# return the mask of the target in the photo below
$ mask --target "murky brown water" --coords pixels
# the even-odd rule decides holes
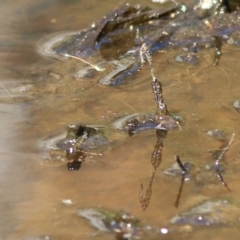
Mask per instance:
[[[239,208],[240,195],[238,191],[240,165],[239,158],[240,154],[238,145],[240,140],[239,120],[240,116],[231,106],[232,102],[240,96],[239,76],[240,72],[237,62],[240,56],[240,50],[230,45],[224,45],[222,50],[223,54],[219,67],[212,66],[210,53],[205,54],[206,61],[197,66],[188,67],[174,62],[173,57],[178,54],[173,51],[160,51],[154,55],[154,63],[156,74],[163,84],[165,100],[170,111],[175,112],[183,117],[183,131],[170,131],[164,145],[163,160],[154,181],[152,198],[148,208],[144,213],[138,201],[138,196],[141,182],[147,187],[152,171],[150,160],[156,140],[155,131],[139,134],[125,140],[123,144],[106,152],[100,157],[89,157],[78,172],[68,172],[64,162],[43,160],[46,151],[38,146],[40,141],[63,132],[67,125],[80,122],[87,124],[105,124],[122,115],[138,112],[154,112],[155,106],[151,88],[149,70],[145,68],[135,76],[141,80],[137,84],[115,88],[99,86],[97,79],[80,81],[72,77],[72,72],[84,65],[74,60],[64,62],[41,56],[37,53],[37,42],[46,35],[59,31],[72,31],[85,28],[108,12],[127,1],[43,1],[34,2],[25,0],[18,1],[2,1],[0,5],[1,19],[0,56],[1,60],[0,87],[1,144],[0,179],[0,208],[1,212],[0,225],[0,238],[8,240],[27,239],[40,239],[39,236],[51,236],[55,239],[114,239],[114,235],[100,233],[89,225],[86,220],[76,216],[79,208],[100,206],[118,211],[122,209],[134,215],[144,223],[157,228],[169,225],[169,218],[207,199],[223,198],[232,201]],[[212,172],[205,177],[201,171],[206,165],[214,162],[208,150],[219,149],[222,143],[207,136],[206,132],[211,129],[222,129],[230,140],[232,132],[236,134],[234,141],[225,158],[227,166],[224,178],[231,190],[231,195],[221,184]],[[213,239],[238,239],[239,229],[238,215],[232,211],[229,218],[235,220],[233,226],[211,227],[198,228],[189,233],[174,233],[149,237],[149,239],[202,239],[207,237]],[[198,182],[191,181],[185,184],[179,208],[175,209],[174,205],[181,178],[168,178],[162,172],[171,166],[177,153],[185,161],[189,161],[199,167],[198,174],[202,180]],[[69,207],[62,203],[62,199],[72,199],[73,205]],[[140,3],[154,5],[146,1]]]

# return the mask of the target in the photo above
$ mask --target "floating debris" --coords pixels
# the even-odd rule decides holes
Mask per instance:
[[[78,215],[82,217],[83,217],[89,221],[91,225],[98,229],[100,231],[107,232],[111,232],[115,233],[116,237],[116,239],[121,240],[129,240],[135,238],[139,238],[142,233],[141,227],[140,225],[140,221],[138,220],[133,216],[123,211],[117,212],[112,211],[110,210],[99,208],[92,208],[88,209],[81,209],[78,211]]]
[[[78,215],[88,220],[93,227],[102,232],[109,233],[114,233],[117,240],[146,239],[146,236],[153,236],[157,239],[158,235],[174,234],[173,239],[176,233],[181,233],[192,232],[195,227],[201,226],[220,225],[231,226],[234,224],[238,224],[239,220],[240,208],[226,199],[215,199],[211,200],[207,200],[171,218],[168,225],[155,228],[150,225],[143,225],[140,221],[130,214],[123,211],[118,212],[103,208],[90,208],[78,210]]]

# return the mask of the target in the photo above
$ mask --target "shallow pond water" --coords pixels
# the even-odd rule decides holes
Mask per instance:
[[[91,226],[85,219],[78,216],[78,209],[101,207],[117,211],[123,210],[133,215],[151,229],[143,239],[202,239],[207,237],[213,239],[239,238],[240,198],[239,189],[240,155],[239,144],[240,138],[239,121],[240,115],[232,106],[233,101],[240,98],[239,69],[237,62],[240,56],[240,50],[236,45],[224,44],[219,66],[213,66],[212,61],[214,53],[210,50],[200,54],[203,60],[197,65],[187,65],[174,61],[175,57],[182,53],[181,49],[162,49],[153,54],[153,63],[156,77],[162,82],[164,99],[169,111],[182,117],[182,130],[170,130],[164,142],[162,161],[156,172],[152,188],[151,202],[144,212],[139,201],[140,184],[146,190],[152,174],[151,156],[157,139],[155,130],[149,130],[129,137],[127,133],[117,130],[114,139],[120,143],[104,151],[102,155],[88,155],[80,170],[72,172],[67,170],[64,152],[55,159],[51,158],[45,143],[61,134],[65,134],[68,125],[78,123],[93,125],[106,125],[125,115],[137,113],[155,113],[156,105],[152,92],[150,71],[147,65],[134,75],[135,83],[114,87],[99,85],[98,80],[105,72],[98,72],[93,79],[77,79],[72,75],[86,65],[73,59],[62,61],[39,55],[37,51],[39,41],[50,34],[60,31],[74,31],[86,28],[113,9],[126,3],[127,1],[76,1],[39,1],[35,3],[25,0],[1,2],[0,55],[1,60],[0,87],[1,154],[0,169],[0,208],[1,212],[0,227],[0,238],[8,240],[22,239],[26,240],[49,239],[115,239],[114,234],[101,232]],[[188,212],[207,201],[219,201],[228,201],[231,207],[221,213],[218,224],[195,226],[191,222],[180,225],[172,223],[174,216]],[[178,209],[174,206],[181,181],[181,175],[170,176],[163,172],[173,166],[177,153],[183,162],[189,162],[194,166],[190,180],[185,182]],[[217,157],[212,153],[227,145],[234,132],[235,138],[223,160],[224,170],[222,174],[231,192],[223,186],[213,171],[206,170],[213,164]],[[225,139],[214,138],[207,133],[218,129],[224,132]],[[159,6],[146,0],[137,2],[154,7]],[[161,228],[169,228],[169,234],[162,234]],[[62,201],[69,199],[73,204],[67,205]],[[128,1],[134,5],[137,1]]]

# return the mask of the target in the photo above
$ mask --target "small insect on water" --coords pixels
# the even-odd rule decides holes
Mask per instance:
[[[102,155],[99,153],[95,153],[91,152],[91,148],[92,149],[99,145],[104,145],[106,142],[106,140],[99,130],[97,128],[86,126],[81,124],[79,125],[69,125],[68,128],[67,135],[65,140],[66,150],[66,158],[68,162],[67,166],[69,171],[79,170],[83,161],[84,161],[88,154],[89,155]]]

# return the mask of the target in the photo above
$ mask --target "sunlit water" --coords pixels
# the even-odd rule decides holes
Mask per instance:
[[[61,61],[41,56],[36,52],[39,40],[56,31],[73,31],[85,28],[108,12],[127,1],[42,1],[37,3],[22,1],[4,1],[0,4],[1,18],[0,56],[1,60],[0,111],[1,120],[0,205],[1,214],[0,223],[0,238],[10,240],[25,239],[29,240],[44,239],[47,235],[55,239],[114,239],[114,235],[100,233],[89,225],[87,221],[76,215],[79,208],[100,206],[118,211],[122,209],[134,215],[144,223],[157,228],[169,226],[169,221],[173,216],[209,199],[223,198],[232,201],[238,208],[240,197],[238,190],[239,180],[239,121],[240,115],[232,107],[232,102],[240,97],[239,70],[237,62],[240,56],[238,48],[227,44],[222,47],[223,54],[219,67],[212,66],[212,55],[207,53],[200,65],[191,67],[174,62],[174,58],[178,52],[161,50],[155,54],[153,60],[157,76],[163,85],[165,101],[170,111],[178,114],[183,117],[183,130],[169,131],[168,136],[164,143],[163,160],[153,183],[153,194],[147,211],[142,211],[138,198],[141,183],[147,188],[152,171],[150,160],[156,140],[155,131],[138,134],[130,138],[120,133],[122,144],[117,147],[104,152],[103,156],[89,156],[78,172],[67,172],[66,162],[46,160],[47,151],[40,144],[47,139],[64,132],[68,124],[80,122],[86,124],[106,124],[121,116],[138,112],[154,112],[156,105],[152,94],[149,69],[146,67],[134,76],[140,80],[134,85],[114,88],[98,85],[97,77],[92,80],[76,80],[71,74],[85,65],[74,60]],[[148,239],[202,239],[207,237],[213,239],[238,239],[239,231],[238,212],[230,212],[229,216],[234,226],[212,227],[205,227],[194,229],[189,233],[177,231],[167,235],[154,235]],[[205,165],[213,163],[214,159],[208,152],[220,148],[222,143],[207,136],[207,130],[222,129],[226,134],[226,142],[230,139],[232,133],[236,134],[234,141],[225,158],[227,168],[223,176],[232,192],[230,193],[221,184],[213,173],[205,174]],[[196,174],[200,180],[190,181],[185,184],[178,210],[174,205],[181,178],[164,176],[163,171],[172,165],[176,154],[180,154],[182,161],[190,162],[197,166]],[[68,207],[62,203],[62,199],[72,199],[73,205]],[[154,5],[145,0],[142,3]]]

